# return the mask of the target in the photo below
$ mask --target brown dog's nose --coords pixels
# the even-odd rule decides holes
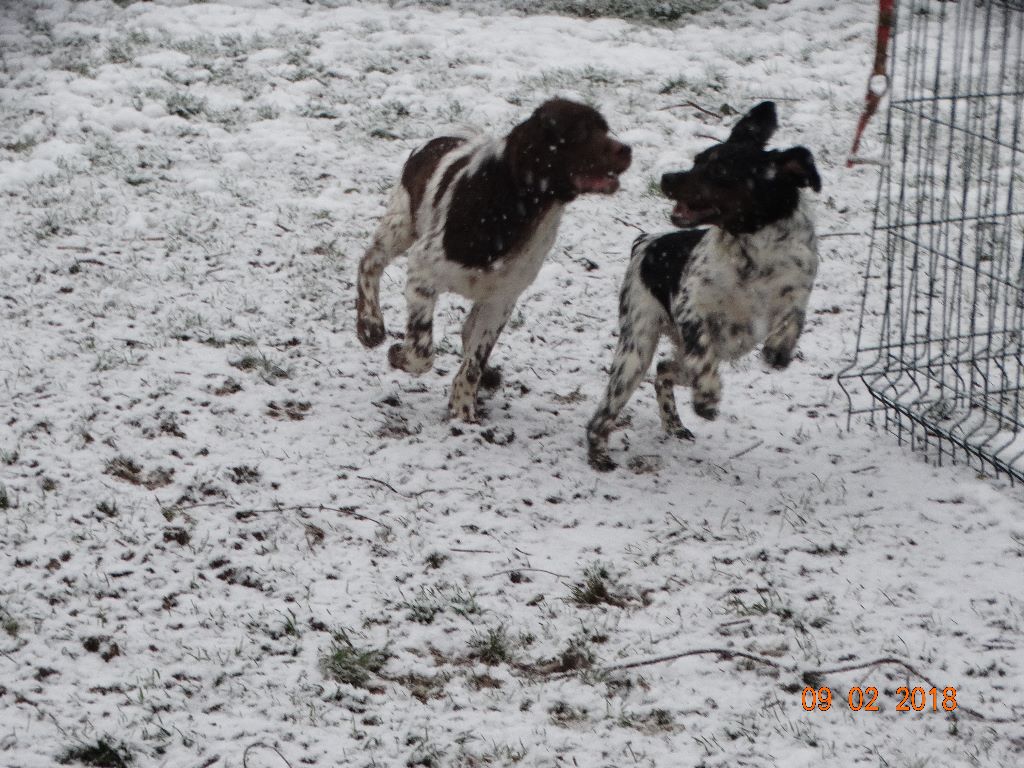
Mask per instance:
[[[624,163],[624,167],[628,167],[631,161],[632,150],[630,146],[623,143],[619,143],[614,153],[617,159]]]

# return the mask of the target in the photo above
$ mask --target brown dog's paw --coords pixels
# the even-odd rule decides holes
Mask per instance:
[[[476,424],[480,423],[480,415],[475,404],[470,402],[464,402],[457,404],[451,403],[449,406],[449,419],[459,421],[470,424]]]
[[[406,345],[402,343],[396,343],[389,348],[388,359],[391,366],[397,369],[405,371],[414,375],[420,375],[430,370],[433,366],[433,356],[424,358],[409,355]]]
[[[408,370],[408,366],[406,352],[404,344],[400,343],[395,343],[389,348],[388,355],[388,361],[392,367],[401,370]]]
[[[494,390],[501,386],[503,380],[501,371],[498,367],[485,366],[479,382],[479,387],[488,390]]]
[[[386,339],[386,331],[383,321],[375,318],[365,318],[361,316],[357,318],[357,324],[356,329],[358,338],[364,347],[371,348],[379,346]]]
[[[616,469],[618,465],[613,461],[606,450],[596,449],[591,448],[588,454],[588,462],[593,469],[600,472],[608,472]]]

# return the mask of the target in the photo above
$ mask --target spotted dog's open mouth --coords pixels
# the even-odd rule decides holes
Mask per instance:
[[[670,219],[675,226],[682,227],[692,227],[712,222],[719,213],[718,209],[712,206],[702,207],[692,207],[685,202],[681,201],[677,201],[675,207],[670,215]]]
[[[574,175],[572,179],[574,190],[580,194],[588,193],[611,194],[615,192],[619,189],[620,183],[617,175],[611,173],[603,175],[590,175],[582,174]]]

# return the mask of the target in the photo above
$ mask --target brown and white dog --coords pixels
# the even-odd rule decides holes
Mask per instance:
[[[379,282],[386,265],[406,251],[408,255],[407,286],[408,321],[404,341],[389,348],[390,365],[418,375],[430,370],[434,362],[433,317],[438,294],[453,291],[475,302],[462,329],[463,361],[453,381],[448,415],[469,422],[477,421],[476,393],[483,377],[485,385],[496,386],[500,376],[486,365],[494,345],[509,318],[519,295],[533,282],[555,238],[564,206],[582,193],[613,193],[619,188],[618,176],[630,166],[631,148],[611,137],[605,119],[590,106],[556,98],[543,104],[502,139],[447,136],[434,139],[410,155],[384,215],[358,268],[357,336],[367,348],[383,343],[386,333],[379,301]]]

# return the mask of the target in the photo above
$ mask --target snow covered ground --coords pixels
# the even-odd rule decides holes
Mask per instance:
[[[1018,766],[1024,763],[1024,544],[1023,493],[960,468],[934,468],[859,420],[846,432],[845,402],[833,378],[852,350],[875,180],[871,167],[843,167],[872,55],[875,3],[808,0],[763,4],[731,2],[672,28],[599,20],[357,4],[30,2],[0,4],[0,766],[23,768],[71,763],[183,767],[380,766]],[[818,220],[823,238],[820,276],[799,358],[787,372],[770,374],[755,355],[726,371],[722,418],[712,425],[683,414],[699,441],[681,444],[661,437],[651,386],[640,390],[611,444],[624,468],[601,476],[586,466],[582,432],[601,391],[614,342],[616,293],[635,228],[666,229],[669,204],[653,192],[655,179],[726,133],[735,113],[766,97],[778,100],[781,125],[775,144],[812,147],[824,180]],[[451,296],[440,305],[437,370],[419,380],[389,370],[382,350],[366,351],[354,340],[354,269],[405,156],[419,141],[457,124],[505,130],[552,94],[591,99],[635,154],[619,195],[573,203],[549,259],[494,354],[506,377],[477,428],[443,421],[465,305]],[[903,686],[956,687],[958,712],[896,712]],[[384,281],[385,314],[392,332],[403,325],[400,264]],[[851,712],[845,695],[852,686],[878,687],[880,712]],[[834,690],[831,710],[805,712],[800,695],[807,682]],[[707,648],[730,650],[622,669],[611,666]],[[929,680],[892,663],[821,675],[821,671],[896,656]],[[879,153],[875,125],[862,154]]]

